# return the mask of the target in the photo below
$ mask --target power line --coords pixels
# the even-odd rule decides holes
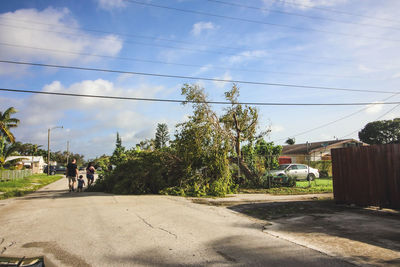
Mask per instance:
[[[106,34],[110,34],[128,37],[131,38],[138,38],[154,40],[171,42],[178,43],[194,45],[204,45],[218,47],[224,49],[241,50],[245,49],[243,48],[213,44],[183,41],[181,40],[176,40],[160,37],[144,35],[140,35],[128,33],[124,33],[111,31],[100,30],[96,29],[84,28],[69,26],[60,25],[29,20],[22,19],[8,18],[1,17],[0,20],[8,20],[22,22],[32,24],[44,25],[48,26],[59,27],[70,29],[79,30],[96,33]],[[34,30],[53,32],[57,32],[57,31],[37,29]],[[1,24],[9,27],[21,27],[13,25]],[[79,35],[81,34],[73,33],[61,32],[65,34]]]
[[[301,17],[312,19],[320,20],[324,20],[333,22],[347,24],[363,26],[381,28],[396,30],[400,30],[400,28],[395,27],[378,25],[353,22],[346,21],[329,18],[322,17],[316,16],[312,16],[298,13],[279,10],[268,8],[263,8],[252,6],[236,3],[227,2],[218,0],[209,0],[207,1],[212,2],[220,4],[225,5],[250,9],[256,10],[265,11],[287,15]]]
[[[345,116],[339,118],[329,122],[305,131],[304,131],[291,136],[293,137],[297,137],[314,131],[331,125],[335,123],[346,119],[364,111],[369,108],[368,106],[363,108]],[[385,101],[396,96],[400,93],[398,93],[381,100],[384,101]],[[277,142],[285,140],[287,138],[282,138],[284,139],[279,139],[272,142]],[[344,136],[340,138],[343,138],[345,137],[349,135],[347,135]],[[354,133],[353,131],[349,136],[350,135]],[[379,103],[374,103],[377,104]]]
[[[56,53],[68,54],[95,57],[121,60],[147,63],[158,64],[172,65],[188,67],[192,67],[201,68],[205,65],[199,65],[182,63],[178,63],[162,61],[151,60],[134,58],[126,57],[122,57],[103,55],[94,54],[81,52],[61,50],[57,49],[45,48],[20,45],[0,42],[0,46],[18,47],[16,48],[32,49],[51,52]],[[251,69],[233,68],[217,66],[213,66],[210,68],[224,70],[241,71],[246,72],[265,73],[269,73],[289,75],[311,76],[322,77],[345,78],[361,78],[358,76],[347,76],[343,75],[323,74],[318,74],[286,72],[268,71],[259,70]]]
[[[399,103],[398,105],[397,105],[393,107],[388,111],[376,118],[374,121],[378,121],[379,120],[391,112],[395,109],[399,107],[400,105]],[[360,130],[356,130],[352,132],[341,137],[342,138],[352,135],[358,132]]]
[[[238,21],[256,24],[259,24],[271,26],[283,28],[295,29],[297,30],[318,32],[323,33],[336,35],[355,38],[361,38],[375,40],[380,40],[392,42],[400,42],[400,40],[394,39],[389,39],[377,37],[368,36],[352,34],[335,32],[310,28],[274,23],[256,20],[241,18],[229,16],[210,13],[201,11],[186,9],[178,8],[150,3],[145,3],[133,0],[124,0],[134,4],[171,10],[187,13],[207,16],[220,18],[225,19]]]
[[[170,49],[174,49],[190,51],[203,53],[216,54],[245,57],[248,58],[253,58],[264,59],[267,57],[263,56],[245,55],[242,54],[219,51],[213,51],[201,49],[183,47],[179,47],[167,45],[157,44],[142,43],[136,41],[124,40],[124,42],[136,45],[149,46],[166,48]],[[0,26],[30,30],[36,31],[47,32],[58,33],[76,36],[81,36],[90,39],[91,37],[86,36],[82,34],[76,33],[61,32],[52,30],[47,30],[30,28],[0,23]],[[305,60],[293,59],[281,59],[280,57],[279,61],[287,61],[313,64],[326,65],[332,66],[338,64],[331,63],[327,63],[316,61]],[[280,52],[273,51],[268,53],[268,56],[282,55],[286,56],[290,56],[304,58],[310,58],[309,56],[305,56],[296,54]],[[333,58],[327,57],[312,57],[315,59],[331,59]],[[340,59],[337,61],[350,62],[352,60],[347,59]],[[99,39],[110,40],[106,37],[96,37]],[[230,49],[243,50],[238,48],[232,48]],[[59,25],[49,24],[52,25],[57,26]],[[65,27],[64,25],[60,27]]]
[[[338,10],[327,8],[321,7],[317,7],[309,5],[292,2],[290,2],[283,0],[271,0],[273,1],[291,5],[304,7],[312,9],[320,10],[330,12],[339,14],[343,14],[351,16],[361,17],[375,20],[386,21],[400,23],[400,21],[391,19],[375,17],[368,16],[345,11]]]
[[[0,88],[0,91],[22,93],[39,94],[59,96],[81,97],[105,99],[122,100],[146,101],[151,102],[160,102],[183,103],[202,103],[209,104],[228,105],[232,105],[232,103],[227,101],[193,101],[174,99],[147,98],[132,97],[116,96],[100,95],[86,94],[66,93],[56,92],[50,92],[34,90],[13,89],[7,88]],[[359,103],[285,103],[263,102],[238,102],[234,104],[258,106],[350,106],[369,105],[374,103],[369,102]],[[380,104],[391,105],[397,104],[400,105],[400,101],[395,102],[387,102],[382,103]]]
[[[36,63],[5,60],[0,60],[1,63],[36,66],[45,67],[80,70],[91,71],[114,73],[129,74],[137,75],[158,77],[167,78],[188,79],[193,80],[200,80],[217,82],[232,83],[240,84],[259,85],[268,86],[287,87],[292,88],[313,89],[343,91],[353,92],[372,93],[395,94],[398,92],[388,91],[370,90],[358,89],[331,87],[318,86],[306,85],[290,84],[278,83],[260,82],[254,81],[236,80],[226,79],[213,78],[190,76],[162,74],[156,73],[140,72],[105,69],[74,66]]]

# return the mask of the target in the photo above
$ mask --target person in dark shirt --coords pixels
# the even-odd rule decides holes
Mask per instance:
[[[78,183],[77,192],[81,192],[83,191],[83,187],[85,184],[85,182],[83,178],[83,175],[80,175],[78,179]]]
[[[86,186],[90,187],[93,184],[94,178],[95,169],[93,165],[94,165],[93,162],[90,162],[87,167],[86,170],[86,174],[87,172],[86,176],[88,180],[88,185]]]
[[[67,166],[67,171],[66,176],[68,179],[69,188],[69,192],[74,191],[74,187],[76,180],[76,179],[78,175],[78,169],[76,163],[76,159],[74,158]]]

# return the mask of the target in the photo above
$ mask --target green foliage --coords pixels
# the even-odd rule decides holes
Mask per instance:
[[[155,194],[168,187],[175,186],[177,181],[175,177],[179,177],[179,163],[169,151],[144,151],[142,152],[138,152],[125,162],[119,164],[116,169],[111,172],[106,172],[105,177],[95,184],[91,190],[96,191],[101,191],[120,194]]]
[[[8,109],[3,112],[0,111],[0,135],[1,137],[5,137],[9,142],[13,143],[15,142],[15,138],[10,129],[11,128],[17,127],[19,123],[19,119],[14,118],[10,117],[18,111],[13,107],[9,107]]]
[[[319,170],[320,178],[325,178],[331,176],[332,176],[332,164],[331,160],[322,160],[320,161],[314,161],[310,162],[310,166]]]
[[[244,145],[242,149],[243,157],[250,169],[260,177],[264,175],[266,171],[273,169],[278,166],[279,166],[278,159],[282,151],[282,147],[278,145],[277,146],[272,142],[267,142],[263,139],[258,139],[255,144],[251,143]],[[247,186],[253,185],[247,180],[244,185]],[[259,182],[264,183],[263,180]],[[257,186],[257,184],[255,185],[252,186]]]
[[[187,101],[193,103],[193,113],[187,121],[178,125],[174,141],[171,148],[164,148],[160,150],[149,151],[131,150],[126,154],[127,161],[119,162],[115,170],[107,174],[100,182],[95,185],[94,189],[108,192],[124,194],[134,194],[157,193],[198,196],[210,195],[221,196],[235,191],[237,187],[232,181],[229,163],[228,154],[232,146],[219,123],[219,119],[206,102],[204,90],[196,85],[185,85],[182,89],[182,94],[186,96]],[[121,147],[118,136],[116,150]],[[111,161],[117,157],[114,152]]]
[[[289,138],[284,142],[289,145],[294,145],[295,143],[295,138]]]
[[[230,145],[229,140],[220,126],[218,117],[205,102],[207,100],[203,89],[196,85],[191,86],[185,85],[182,89],[182,94],[186,96],[186,100],[194,102],[193,106],[194,110],[193,115],[189,117],[189,121],[183,123],[178,125],[178,130],[175,136],[174,147],[176,153],[182,161],[183,175],[181,184],[189,194],[194,195],[210,194],[211,195],[224,195],[230,192],[233,184],[229,167],[228,153],[230,150]]]
[[[371,145],[376,144],[396,144],[400,143],[400,118],[396,118],[392,120],[384,120],[371,122],[366,125],[358,134],[361,141]]]
[[[0,167],[2,167],[6,164],[5,160],[6,161],[7,157],[12,156],[14,152],[15,152],[17,147],[16,148],[15,144],[9,143],[6,138],[7,137],[1,136],[0,137]],[[6,162],[9,163],[10,164],[14,162]],[[17,158],[16,162],[18,160]]]
[[[272,187],[268,189],[241,189],[240,192],[243,193],[261,193],[265,194],[284,195],[310,194],[325,193],[333,193],[333,188],[332,179],[317,179],[311,182],[311,188],[308,181],[296,181],[296,186],[292,187]]]
[[[155,140],[153,139],[147,139],[140,141],[140,143],[136,144],[136,147],[131,149],[131,151],[129,152],[138,151],[150,151],[154,150],[155,146]]]
[[[63,177],[60,175],[54,175],[48,176],[45,174],[37,174],[24,178],[16,179],[9,181],[4,182],[0,182],[0,192],[4,192],[4,194],[0,194],[0,199],[3,199],[13,197],[22,196],[26,194],[31,193],[46,185],[58,180]]]
[[[67,157],[70,163],[74,157],[75,158],[78,166],[84,164],[84,155],[79,154],[65,151],[61,152],[62,151],[59,151],[55,152],[51,152],[50,154],[50,158],[52,161],[56,161],[58,165],[66,165],[67,161]]]
[[[240,163],[240,168],[253,183],[259,185],[261,181],[260,177],[266,170],[277,164],[277,158],[282,148],[259,139],[253,146],[252,142],[256,139],[256,129],[258,121],[258,113],[256,109],[238,104],[239,89],[235,86],[224,95],[232,103],[231,107],[225,110],[225,114],[220,118],[207,103],[207,98],[203,88],[196,85],[185,84],[182,88],[182,93],[185,97],[185,104],[191,103],[193,112],[186,121],[177,125],[174,141],[167,148],[168,130],[165,124],[158,124],[155,140],[143,141],[137,144],[135,148],[125,151],[118,133],[115,150],[110,159],[111,163],[118,166],[115,170],[105,173],[105,177],[97,182],[92,190],[123,194],[139,194],[156,193],[186,196],[223,196],[237,191],[239,183],[233,181],[232,174],[237,173],[239,169],[234,161],[235,151]],[[248,144],[243,154],[246,161],[242,160],[241,144],[244,140]]]
[[[110,159],[110,163],[117,166],[127,161],[127,157],[125,151],[125,147],[122,146],[122,140],[120,137],[118,131],[117,133],[116,142],[116,146],[114,151]]]
[[[154,144],[156,149],[161,149],[167,147],[167,144],[170,139],[169,135],[168,128],[167,124],[163,123],[157,125],[157,128],[155,136]]]
[[[98,157],[93,160],[90,160],[93,162],[95,167],[99,167],[103,170],[108,170],[109,167],[111,163],[110,162],[110,156],[105,155],[101,155],[103,156]]]

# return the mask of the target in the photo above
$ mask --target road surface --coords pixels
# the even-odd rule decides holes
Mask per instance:
[[[262,232],[263,224],[225,208],[192,203],[189,199],[179,197],[146,195],[142,196],[127,196],[98,193],[67,193],[67,182],[64,178],[26,197],[0,201],[0,256],[33,256],[44,255],[49,266],[232,266],[354,266],[340,260]]]

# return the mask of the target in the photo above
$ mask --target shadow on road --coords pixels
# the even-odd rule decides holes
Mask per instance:
[[[210,249],[209,253],[215,256],[211,258],[206,258],[202,257],[202,251],[197,254],[190,255],[183,261],[174,260],[174,255],[181,254],[182,252],[172,250],[171,248],[155,248],[132,253],[132,255],[121,255],[123,256],[110,255],[106,256],[106,261],[114,262],[126,265],[157,266],[259,266],[353,266],[353,265],[315,251],[296,246],[286,241],[279,239],[272,243],[266,244],[265,241],[261,247],[259,242],[255,242],[254,237],[237,235],[227,238],[218,239],[210,243],[204,244],[204,247]]]
[[[286,232],[301,233],[321,233],[353,240],[396,251],[400,251],[400,212],[386,212],[378,210],[358,208],[340,205],[336,205],[333,200],[325,200],[323,201],[276,202],[272,203],[259,203],[235,205],[227,208],[251,217],[271,222],[277,225],[281,225],[280,228]]]
[[[104,193],[100,192],[71,192],[70,193],[68,189],[58,190],[52,190],[42,189],[42,190],[32,193],[20,198],[22,200],[48,199],[67,198],[85,197],[92,196],[111,196],[111,194]]]

